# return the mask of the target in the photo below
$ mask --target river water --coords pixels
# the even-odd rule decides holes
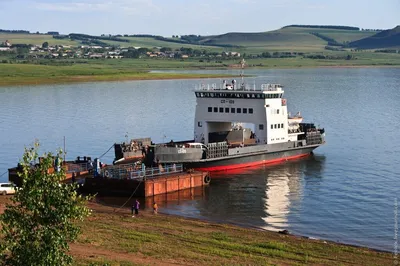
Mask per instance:
[[[284,85],[289,110],[294,113],[300,110],[305,120],[325,127],[327,144],[317,149],[314,155],[305,159],[278,165],[271,165],[213,174],[211,185],[204,189],[182,192],[156,198],[162,212],[222,222],[228,222],[272,230],[286,229],[295,234],[392,251],[395,244],[399,194],[400,162],[400,143],[398,139],[400,126],[400,68],[325,68],[320,69],[270,70],[249,70],[245,73],[255,76],[247,79],[248,83],[280,83]],[[200,80],[134,81],[38,86],[0,87],[0,175],[16,165],[23,152],[24,145],[29,145],[37,138],[41,143],[43,151],[52,151],[63,146],[64,135],[66,140],[67,159],[85,155],[98,157],[114,143],[124,141],[127,134],[129,138],[150,136],[156,142],[193,138],[193,126],[195,103],[193,88],[200,83],[219,83],[220,79]],[[102,158],[106,162],[111,163],[115,155],[111,151]],[[113,199],[114,202],[123,203],[125,199]],[[1,175],[0,180],[5,181],[8,175]],[[237,73],[229,71],[221,73]]]

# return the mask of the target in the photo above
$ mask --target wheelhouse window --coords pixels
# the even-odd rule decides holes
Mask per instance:
[[[223,107],[220,107],[219,110],[220,113],[223,113],[224,109]]]
[[[212,107],[208,107],[208,112],[212,112]]]
[[[280,128],[280,124],[278,124],[278,130]]]
[[[225,113],[229,113],[229,108],[225,108]]]
[[[241,108],[237,108],[236,112],[237,110],[237,113],[241,113]]]
[[[276,129],[277,128],[277,124],[274,124],[274,128]]]
[[[231,108],[231,113],[235,113],[236,108],[235,110],[235,108]]]
[[[284,128],[284,124],[282,122],[281,127],[282,128]]]
[[[272,123],[271,125],[271,129],[275,128],[274,127]]]
[[[279,109],[277,109],[277,114],[279,114]]]
[[[259,124],[259,130],[264,130],[264,125],[263,124]]]
[[[249,108],[249,114],[253,114],[253,108]]]
[[[243,108],[243,113],[246,114],[247,114],[247,108]]]
[[[218,108],[216,107],[214,107],[214,112],[218,112]]]

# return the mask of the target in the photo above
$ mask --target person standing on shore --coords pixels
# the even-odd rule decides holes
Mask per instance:
[[[156,214],[158,213],[158,207],[156,202],[154,202],[153,207],[153,213]]]
[[[136,198],[136,200],[133,206],[132,207],[132,217],[136,217],[133,215],[133,210],[135,211],[135,215],[138,215],[139,213],[140,203]]]

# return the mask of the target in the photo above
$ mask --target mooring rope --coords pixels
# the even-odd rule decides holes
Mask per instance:
[[[101,158],[111,150],[114,146],[114,143],[107,151],[97,158],[101,159],[99,158]]]
[[[143,178],[139,183],[136,188],[128,199],[123,205],[116,209],[114,209],[114,212],[116,212],[121,209],[126,205],[136,192],[140,185],[143,181]]]
[[[1,177],[7,173],[9,172],[7,171],[2,174],[0,176]]]

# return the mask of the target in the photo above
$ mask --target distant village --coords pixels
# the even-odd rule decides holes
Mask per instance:
[[[175,58],[184,59],[192,57],[210,57],[239,58],[242,54],[233,51],[227,52],[209,52],[205,50],[198,50],[184,47],[174,50],[167,47],[155,47],[151,49],[140,47],[120,47],[108,46],[86,45],[75,46],[67,45],[49,45],[47,41],[40,45],[14,44],[7,40],[0,44],[0,52],[5,53],[10,53],[15,54],[17,58],[45,59],[68,58],[101,59],[99,58],[108,59],[135,58],[142,58],[146,57],[153,58]]]

